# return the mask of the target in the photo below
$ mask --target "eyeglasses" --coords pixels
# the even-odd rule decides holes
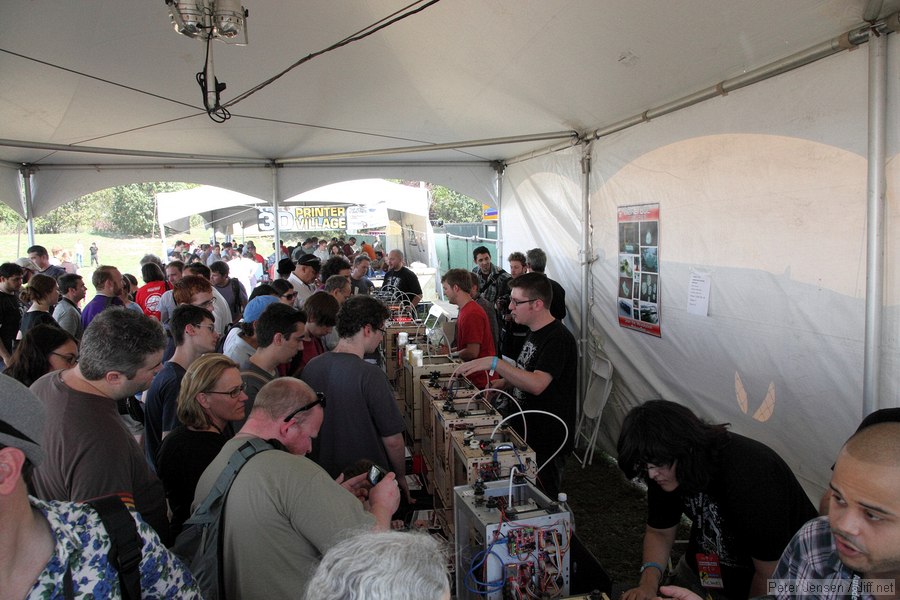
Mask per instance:
[[[53,351],[49,353],[60,358],[66,362],[70,366],[74,365],[78,362],[79,358],[79,354],[63,354]]]
[[[323,409],[326,407],[326,395],[322,392],[316,392],[316,400],[293,411],[282,420],[286,423],[289,422],[299,413],[310,410],[316,406],[321,405]]]
[[[247,384],[241,382],[240,386],[227,391],[208,391],[203,393],[210,394],[218,394],[227,395],[234,399],[238,398],[245,389]]]
[[[381,335],[386,335],[386,329],[383,327],[374,327],[376,330],[381,332],[383,334]]]
[[[531,303],[537,300],[537,298],[528,300],[519,300],[512,298],[510,298],[509,302],[512,306],[517,307],[521,304],[526,303]]]
[[[213,333],[215,333],[215,326],[212,324],[205,324],[207,325],[199,324],[193,324],[194,327],[206,329]]]
[[[192,305],[207,309],[208,310],[212,310],[212,309],[215,304],[216,299],[214,295],[213,297],[208,300],[205,302],[198,304],[194,304]]]
[[[292,300],[297,297],[298,294],[296,292],[292,292],[290,293],[286,293],[281,296],[282,297],[289,300]]]

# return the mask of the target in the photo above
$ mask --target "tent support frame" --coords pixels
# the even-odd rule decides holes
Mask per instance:
[[[886,176],[886,149],[887,43],[885,36],[874,36],[869,40],[868,73],[868,146],[867,169],[867,238],[866,295],[863,394],[863,417],[880,408],[880,380],[882,349],[882,324],[884,279]]]

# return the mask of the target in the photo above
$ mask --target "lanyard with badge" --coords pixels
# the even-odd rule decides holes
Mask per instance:
[[[720,560],[718,555],[714,552],[705,553],[701,551],[695,555],[700,582],[704,589],[710,590],[715,589],[724,589]],[[706,516],[704,512],[705,494],[701,491],[699,494],[700,503],[698,512],[700,524],[700,541],[705,540],[705,518]]]

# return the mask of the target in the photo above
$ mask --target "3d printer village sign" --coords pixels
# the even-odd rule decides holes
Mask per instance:
[[[306,205],[278,208],[279,227],[281,231],[320,231],[343,230],[347,229],[346,205],[318,205],[314,206]],[[260,231],[275,231],[275,214],[273,208],[260,208],[258,212],[258,220],[257,224]]]

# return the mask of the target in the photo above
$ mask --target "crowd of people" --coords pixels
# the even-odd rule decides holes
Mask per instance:
[[[382,286],[398,291],[415,307],[424,293],[399,249],[386,253],[351,237],[347,241],[310,238],[262,258],[253,245],[177,243],[164,261],[148,254],[140,263],[142,286],[110,265],[97,265],[90,280],[96,296],[82,307],[87,287],[79,274],[53,270],[43,246],[29,247],[29,264],[0,264],[0,394],[0,589],[10,597],[103,597],[118,575],[106,559],[113,542],[97,515],[82,502],[113,494],[131,508],[142,548],[139,568],[147,597],[200,597],[193,575],[167,549],[249,439],[263,439],[280,451],[259,453],[243,467],[228,492],[221,549],[224,591],[230,597],[387,598],[450,598],[444,555],[429,537],[391,531],[400,508],[416,502],[407,484],[403,419],[387,376],[372,358],[382,344],[389,312],[369,276],[381,268]],[[868,423],[846,444],[836,462],[825,517],[820,518],[789,468],[771,448],[729,431],[726,424],[708,424],[680,404],[655,399],[633,409],[624,420],[618,443],[619,465],[628,477],[642,479],[648,487],[648,516],[639,586],[625,593],[626,600],[671,596],[743,598],[766,594],[771,579],[896,578],[900,569],[900,423]],[[510,423],[520,431],[542,431],[529,439],[539,466],[537,485],[554,500],[562,486],[566,457],[572,448],[577,407],[577,344],[565,324],[565,291],[544,274],[548,258],[540,248],[508,255],[509,273],[493,263],[490,250],[482,245],[473,251],[473,269],[449,269],[440,280],[445,298],[460,309],[451,354],[463,361],[456,371],[479,387],[500,390],[493,399],[507,414],[526,411]],[[683,513],[693,524],[685,558],[671,570],[666,566]],[[372,563],[391,554],[392,573],[374,573]],[[396,589],[398,574],[407,574],[409,596]],[[366,476],[373,464],[387,474],[375,483]],[[890,411],[879,418],[898,421]]]

